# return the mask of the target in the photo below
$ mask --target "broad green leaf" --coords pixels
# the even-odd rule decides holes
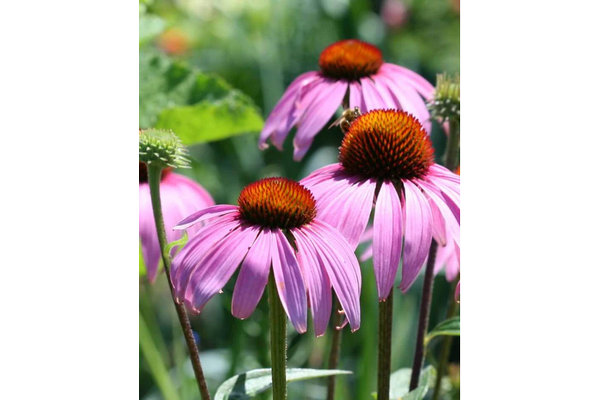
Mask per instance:
[[[390,400],[420,400],[424,398],[429,388],[435,384],[436,372],[435,368],[433,366],[429,366],[421,371],[419,385],[415,390],[409,392],[411,373],[411,368],[404,368],[394,372],[390,378]]]
[[[156,128],[168,128],[176,132],[184,144],[191,144],[219,140],[245,133],[261,131],[263,124],[263,120],[257,113],[254,107],[235,97],[228,97],[227,99],[215,102],[204,101],[195,105],[180,107],[164,110],[160,115],[156,124]]]
[[[425,346],[427,346],[432,339],[438,336],[444,335],[449,336],[460,336],[460,316],[457,316],[444,321],[439,324],[430,332],[429,332],[425,338]]]
[[[142,44],[147,42],[151,40],[161,33],[165,29],[166,25],[165,21],[161,18],[155,15],[144,14],[139,16],[139,43]]]
[[[163,362],[161,355],[154,341],[146,323],[140,311],[139,316],[139,344],[141,352],[148,364],[151,374],[164,398],[167,399],[179,400],[179,396],[171,379],[167,369]]]
[[[187,66],[183,62],[174,61],[163,55],[152,51],[140,51],[139,124],[141,128],[153,127],[171,129],[177,134],[185,145],[217,140],[249,132],[259,132],[263,125],[263,119],[250,98],[232,87],[221,78],[210,74],[206,74]]]
[[[249,399],[266,390],[272,387],[271,376],[271,369],[256,369],[233,377],[225,381],[219,388],[216,393],[214,400],[242,400]],[[337,370],[327,370],[291,368],[286,370],[286,381],[290,382],[343,374],[351,374],[351,371]]]

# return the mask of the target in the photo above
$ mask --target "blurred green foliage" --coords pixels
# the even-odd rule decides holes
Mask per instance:
[[[193,132],[205,138],[206,143],[190,146],[192,169],[181,172],[203,185],[218,203],[235,204],[240,191],[247,184],[263,177],[277,175],[299,180],[319,167],[336,161],[342,134],[338,129],[324,130],[316,138],[307,156],[299,164],[292,159],[292,134],[287,138],[283,153],[271,147],[261,153],[256,146],[260,126],[291,81],[301,73],[317,69],[320,52],[335,40],[357,38],[377,45],[383,52],[385,61],[411,68],[435,83],[436,72],[459,72],[459,16],[455,0],[383,0],[379,1],[321,0],[292,1],[286,0],[140,0],[140,128],[156,124],[164,128],[172,128],[176,133]],[[266,298],[262,300],[251,317],[243,321],[233,318],[230,312],[231,298],[236,277],[234,276],[221,294],[211,300],[200,315],[192,318],[192,324],[200,338],[201,358],[212,394],[229,377],[252,369],[269,367],[267,312]],[[363,262],[362,320],[361,329],[354,333],[344,328],[339,369],[350,370],[354,374],[337,378],[336,399],[369,399],[376,387],[377,327],[378,306],[372,262]],[[199,399],[183,336],[177,322],[164,274],[160,274],[155,285],[150,285],[140,276],[140,312],[182,400]],[[422,283],[420,278],[406,294],[394,296],[394,331],[392,355],[392,369],[411,368]],[[325,368],[331,335],[315,338],[310,328],[306,335],[289,332],[289,367]],[[444,277],[440,275],[435,280],[430,328],[445,320],[448,301],[453,295]],[[324,399],[326,390],[326,378],[289,384],[290,399]],[[163,398],[147,361],[140,353],[140,397],[149,400]],[[438,159],[444,153],[445,137],[435,125],[432,137]],[[426,363],[435,365],[440,341],[434,341],[429,347]],[[445,399],[458,398],[458,378],[452,385],[446,380]],[[459,340],[455,340],[450,362],[458,363]],[[241,117],[236,121],[223,119],[231,111]],[[269,399],[268,392],[256,398]],[[215,141],[231,134],[237,136]]]

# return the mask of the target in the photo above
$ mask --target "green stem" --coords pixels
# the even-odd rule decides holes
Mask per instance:
[[[445,166],[451,171],[455,171],[460,164],[459,154],[460,152],[460,122],[453,120],[449,120],[449,133],[448,140],[446,148],[445,161]]]
[[[342,330],[337,328],[342,325],[343,317],[338,311],[340,304],[336,296],[334,294],[334,305],[333,303],[334,316],[332,319],[332,327],[333,331],[331,349],[328,364],[328,369],[337,369],[339,362],[341,346]],[[335,390],[336,376],[333,375],[328,378],[328,387],[327,400],[334,400],[335,396]]]
[[[204,376],[199,356],[199,352],[194,338],[193,333],[184,305],[177,302],[174,297],[174,290],[170,275],[170,271],[171,263],[169,254],[165,249],[167,245],[167,240],[162,212],[160,194],[161,168],[148,165],[148,179],[154,216],[164,269],[167,279],[175,307],[184,335],[187,346],[190,353],[190,357],[202,400],[210,400],[210,396]]]
[[[287,338],[287,318],[279,297],[273,273],[269,276],[268,290],[270,325],[272,381],[273,385],[273,400],[285,400],[287,397],[286,374],[287,346],[286,340]]]
[[[437,400],[441,393],[441,384],[447,365],[452,343],[453,339],[453,336],[445,336],[443,341],[442,348],[440,355],[440,362],[438,368],[435,387],[432,400]],[[458,275],[451,286],[449,297],[449,307],[447,313],[446,319],[456,316],[458,309],[457,303],[454,297],[457,284],[460,279]]]
[[[391,368],[391,342],[393,315],[393,287],[387,299],[379,303],[379,318],[378,341],[378,383],[377,400],[389,400]]]
[[[431,305],[434,276],[434,268],[437,249],[437,243],[433,239],[430,249],[425,274],[420,310],[419,320],[413,365],[411,373],[411,379],[409,389],[411,391],[417,388],[424,357],[424,339],[428,328]]]
[[[139,343],[140,349],[149,366],[150,372],[160,391],[165,399],[179,400],[179,396],[165,366],[164,361],[152,337],[152,335],[141,312],[139,314]]]

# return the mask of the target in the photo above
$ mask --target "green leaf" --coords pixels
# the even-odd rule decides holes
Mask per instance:
[[[442,322],[435,327],[432,331],[428,333],[424,341],[426,347],[434,337],[443,335],[450,336],[460,336],[460,316],[456,316]]]
[[[249,132],[259,132],[263,125],[263,120],[258,110],[250,98],[232,87],[223,79],[211,74],[206,74],[192,68],[181,62],[174,61],[163,55],[152,51],[142,51],[140,55],[139,122],[140,128],[152,127],[170,129],[174,131],[186,145],[217,140]]]
[[[158,349],[154,341],[146,323],[140,311],[139,316],[139,344],[141,352],[148,364],[151,374],[164,398],[167,399],[179,400],[179,396],[172,381]]]
[[[161,33],[165,29],[166,25],[165,21],[161,18],[155,15],[144,14],[139,16],[139,43],[142,44],[147,42],[151,40]]]
[[[390,378],[390,400],[420,400],[424,398],[429,388],[435,384],[436,372],[435,368],[433,366],[429,366],[421,371],[419,385],[415,390],[409,392],[411,373],[411,368],[404,368],[394,372]]]
[[[184,144],[190,145],[196,143],[212,141],[223,139],[241,134],[261,131],[263,124],[262,118],[257,113],[254,107],[248,105],[233,96],[225,100],[212,103],[205,101],[192,106],[187,106],[164,110],[160,115],[156,124],[157,128],[168,128],[176,132]]]
[[[242,400],[249,399],[256,395],[269,389],[272,385],[271,378],[271,369],[256,369],[230,378],[223,383],[217,391],[214,400]],[[351,374],[351,371],[337,370],[324,370],[312,369],[288,368],[286,371],[286,381],[290,382],[336,375],[347,374]]]

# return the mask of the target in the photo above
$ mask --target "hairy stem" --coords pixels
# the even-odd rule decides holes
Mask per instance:
[[[334,314],[332,321],[333,336],[328,364],[328,369],[337,369],[338,367],[341,347],[342,329],[337,329],[342,325],[343,317],[338,311],[340,304],[336,296],[334,296],[334,302],[333,306]],[[335,390],[336,376],[333,375],[328,378],[328,385],[327,400],[334,400],[335,396]]]
[[[393,287],[389,295],[385,301],[379,303],[379,318],[378,341],[378,381],[377,400],[389,400],[391,367],[391,343],[393,312]]]
[[[287,350],[287,345],[286,341],[287,337],[287,321],[285,312],[278,294],[276,284],[273,273],[271,273],[269,277],[268,289],[270,328],[271,354],[272,381],[273,385],[273,400],[285,400],[287,397],[286,374]]]
[[[199,355],[199,351],[194,338],[193,333],[184,305],[175,301],[173,286],[170,275],[171,260],[166,248],[167,244],[167,240],[162,212],[160,194],[160,190],[161,168],[148,165],[148,180],[150,191],[155,223],[165,272],[179,321],[183,331],[185,340],[190,354],[190,357],[202,400],[210,400],[210,395],[206,383]]]
[[[419,378],[423,362],[424,354],[424,339],[428,328],[432,296],[435,260],[437,251],[437,242],[432,241],[427,262],[424,282],[420,308],[420,312],[415,353],[411,375],[411,379],[409,389],[411,391],[417,387],[419,382]]]
[[[447,144],[446,148],[445,161],[445,166],[451,171],[455,171],[460,164],[459,154],[460,144],[460,124],[458,121],[450,120],[449,123],[449,135]]]

